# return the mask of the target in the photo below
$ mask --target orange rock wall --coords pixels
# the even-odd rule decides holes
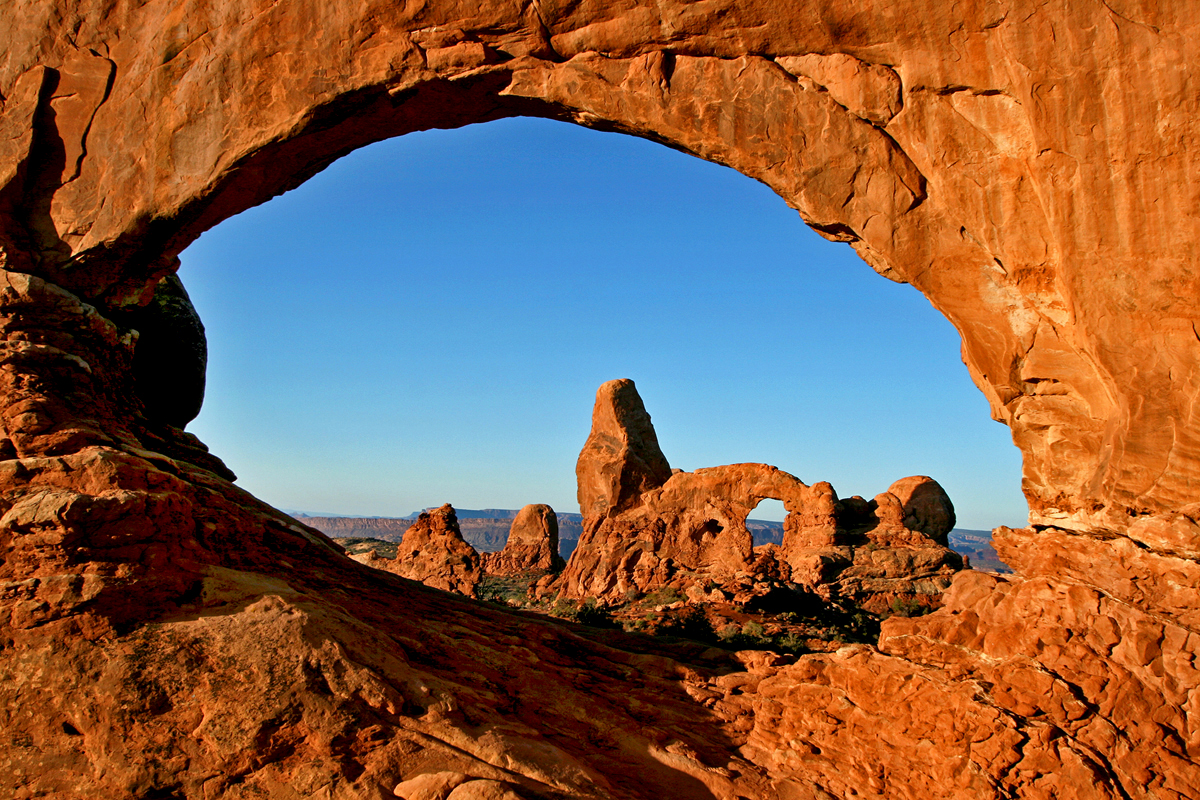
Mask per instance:
[[[1200,450],[1197,281],[1200,4],[1192,0],[890,2],[614,0],[470,3],[22,0],[0,29],[0,697],[0,778],[5,796],[386,796],[397,782],[446,771],[471,778],[452,791],[602,798],[1047,797],[1195,798],[1200,781],[1197,566]],[[183,248],[208,227],[297,184],[355,146],[410,131],[517,115],[542,115],[659,140],[764,181],[825,236],[848,242],[882,275],[914,284],[961,331],[966,365],[1022,452],[1033,529],[1001,532],[997,546],[1019,574],[1002,580],[959,577],[942,612],[887,626],[880,646],[787,661],[743,653],[734,664],[642,653],[557,624],[486,610],[352,563],[323,537],[248,497],[195,438],[145,417],[129,383],[135,336],[108,316],[148,297]]]
[[[970,372],[1025,454],[1025,484],[1036,521],[1081,528],[1172,512],[1196,502],[1194,424],[1197,289],[1188,268],[1197,233],[1197,149],[1188,146],[1198,110],[1187,53],[1199,24],[1193,3],[974,2],[947,7],[922,2],[874,4],[676,3],[481,4],[466,12],[456,5],[214,3],[119,5],[97,2],[34,3],[3,36],[0,239],[7,268],[34,273],[102,305],[130,302],[205,228],[294,185],[353,147],[415,129],[463,124],[518,113],[558,117],[655,138],[762,179],[828,237],[849,241],[881,274],[915,284],[960,329]]]

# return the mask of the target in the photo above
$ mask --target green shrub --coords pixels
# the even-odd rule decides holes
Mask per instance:
[[[588,626],[602,628],[613,628],[617,626],[608,607],[599,604],[595,598],[588,598],[583,605],[579,607],[575,613],[575,621]]]
[[[890,607],[893,615],[903,617],[914,617],[923,615],[929,613],[932,609],[919,601],[915,598],[897,597],[892,600]]]
[[[784,652],[798,654],[808,652],[807,643],[806,639],[794,633],[789,633],[777,638],[775,642],[775,648]]]
[[[525,606],[528,602],[528,592],[530,581],[526,576],[502,576],[484,575],[478,589],[478,595],[481,600],[507,605]]]
[[[717,635],[707,615],[702,608],[695,606],[687,606],[678,613],[667,618],[660,626],[658,630],[660,635],[669,635],[701,642],[714,643],[717,639]]]
[[[749,639],[762,639],[765,635],[765,629],[760,623],[753,621],[747,621],[742,627],[741,634]]]
[[[553,616],[573,621],[577,618],[578,608],[576,604],[559,597],[549,609],[549,613]]]
[[[684,600],[684,596],[674,587],[668,587],[661,588],[650,593],[645,596],[644,602],[651,605],[669,605]]]

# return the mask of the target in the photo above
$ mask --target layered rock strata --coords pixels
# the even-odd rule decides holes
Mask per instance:
[[[1200,235],[1200,74],[1200,10],[1195,2],[798,2],[444,3],[108,3],[29,0],[0,32],[0,780],[5,797],[385,797],[400,783],[447,772],[472,778],[451,791],[509,791],[529,797],[634,798],[1020,797],[1195,798],[1200,784],[1196,656],[1200,622],[1200,422],[1200,293],[1193,268]],[[646,137],[736,169],[770,186],[824,236],[848,243],[880,274],[915,285],[958,329],[971,376],[1020,448],[1032,527],[996,535],[996,548],[1018,573],[1003,579],[961,572],[935,615],[887,622],[879,645],[790,660],[741,653],[733,664],[639,653],[590,631],[484,607],[354,563],[321,535],[254,500],[199,442],[144,406],[133,380],[137,337],[117,317],[147,304],[187,243],[214,224],[296,185],[351,149],[409,131],[465,125],[513,115],[543,116]]]
[[[441,507],[420,513],[417,520],[407,529],[399,545],[394,559],[380,558],[375,551],[352,557],[357,561],[373,568],[382,569],[437,589],[475,597],[484,571],[481,555],[463,539],[454,509],[449,503]]]
[[[559,554],[558,523],[556,514],[550,506],[543,504],[531,504],[523,507],[513,521],[504,548],[497,552],[483,554],[483,568],[486,573],[497,575],[513,575],[530,572],[557,572],[563,567],[563,560]]]
[[[921,475],[899,480],[869,503],[856,496],[842,503],[828,482],[810,486],[775,467],[762,464],[737,464],[673,473],[658,444],[652,423],[631,379],[605,382],[597,392],[590,433],[577,461],[578,495],[584,513],[583,534],[560,579],[546,589],[571,597],[618,601],[633,593],[643,594],[674,582],[730,585],[752,574],[798,585],[823,597],[885,608],[896,595],[940,596],[964,562],[945,543],[955,521],[952,503],[935,480]],[[745,519],[763,499],[781,500],[787,512],[782,547],[755,547]]]

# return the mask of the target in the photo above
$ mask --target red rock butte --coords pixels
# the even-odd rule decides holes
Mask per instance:
[[[1197,255],[1200,243],[1200,4],[1193,0],[891,2],[608,0],[467,3],[27,0],[0,27],[0,592],[0,793],[14,797],[284,797],[595,798],[1179,798],[1200,796],[1200,411]],[[958,328],[969,372],[1022,452],[1031,527],[998,532],[996,544],[1015,576],[960,573],[934,615],[886,621],[879,644],[792,659],[746,652],[719,663],[634,652],[582,629],[473,603],[352,562],[325,538],[237,489],[221,462],[181,429],[195,398],[163,399],[143,369],[155,338],[141,321],[181,250],[206,229],[301,182],[353,148],[410,131],[458,126],[516,115],[542,116],[653,139],[765,182],[826,238],[847,242],[882,276],[914,285]],[[164,342],[195,357],[194,325],[179,324]]]

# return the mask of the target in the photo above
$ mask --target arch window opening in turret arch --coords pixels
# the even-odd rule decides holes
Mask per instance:
[[[673,468],[759,461],[867,498],[903,475],[930,474],[947,488],[967,529],[1025,524],[1018,454],[959,361],[957,333],[915,289],[880,279],[847,245],[823,241],[770,189],[729,169],[638,139],[547,120],[514,118],[456,129],[411,133],[352,152],[297,189],[213,227],[182,254],[180,275],[206,326],[210,349],[206,406],[189,428],[230,465],[244,488],[280,508],[313,514],[395,517],[448,502],[460,509],[514,509],[545,502],[560,512],[576,511],[574,462],[587,433],[595,387],[618,376],[635,378]]]
[[[784,503],[780,500],[771,498],[764,498],[747,516],[745,521],[747,528],[752,535],[754,547],[766,544],[781,544],[783,535],[783,523],[787,513]]]

